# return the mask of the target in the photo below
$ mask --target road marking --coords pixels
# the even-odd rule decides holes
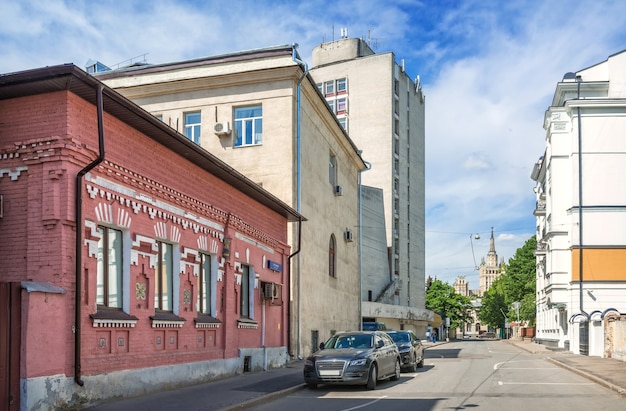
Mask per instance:
[[[565,382],[561,383],[556,383],[544,382],[546,383],[538,382],[508,382],[498,381],[498,385],[552,385],[569,385],[567,386],[576,385],[596,385],[593,383],[569,383]]]
[[[518,367],[507,367],[505,368],[501,368],[504,370],[551,370],[560,369],[557,367],[528,367],[526,368],[522,367],[516,368]]]
[[[529,367],[527,368],[523,367],[519,368],[507,367],[506,370],[517,370],[515,369],[524,370],[533,370],[550,369],[550,370],[554,369],[558,369],[560,367]],[[494,363],[493,370],[498,370],[502,365],[506,364],[510,364],[514,362],[522,362],[520,361],[508,361],[504,362],[500,362],[495,364]]]
[[[367,403],[357,406],[341,410],[344,411],[349,411],[358,409],[366,407],[375,403],[383,399],[387,398],[387,396],[383,396]]]

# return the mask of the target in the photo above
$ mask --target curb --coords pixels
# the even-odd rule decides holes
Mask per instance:
[[[270,402],[280,397],[285,396],[303,389],[306,386],[303,384],[298,384],[298,385],[278,391],[271,393],[265,394],[238,404],[221,409],[221,411],[228,411],[243,410],[251,408],[255,406]]]
[[[601,378],[589,373],[570,366],[551,357],[547,357],[548,360],[554,364],[566,369],[579,375],[591,380],[612,390],[617,392],[621,396],[626,397],[626,388],[621,387],[607,381]]]

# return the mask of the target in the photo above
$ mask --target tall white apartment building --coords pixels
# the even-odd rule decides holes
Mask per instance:
[[[574,73],[569,73],[557,84],[552,103],[545,113],[544,121],[546,149],[534,167],[531,176],[535,182],[536,204],[535,208],[537,245],[536,253],[537,271],[537,342],[571,351],[581,355],[610,356],[619,351],[626,352],[626,341],[617,329],[626,312],[626,205],[626,138],[626,51],[611,56],[605,61]]]
[[[362,185],[381,190],[384,222],[370,222],[377,227],[369,226],[364,218],[362,247],[367,247],[367,241],[378,241],[367,237],[369,228],[373,233],[383,225],[388,250],[383,267],[388,269],[380,270],[380,254],[363,253],[361,298],[364,302],[362,316],[366,319],[381,319],[379,304],[416,308],[408,317],[422,320],[429,316],[424,310],[425,276],[425,222],[424,199],[425,103],[419,80],[413,81],[404,69],[404,63],[398,64],[392,52],[375,53],[364,40],[356,38],[344,38],[319,45],[312,51],[312,65],[310,72],[320,91],[344,128],[360,150],[363,159],[372,167],[362,175]],[[394,327],[405,326],[388,317]],[[412,327],[419,331],[423,325],[414,323]],[[378,261],[367,261],[374,258]]]

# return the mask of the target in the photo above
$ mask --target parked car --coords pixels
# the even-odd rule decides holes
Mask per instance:
[[[397,345],[401,356],[401,367],[415,373],[417,368],[422,368],[424,359],[424,348],[420,339],[410,330],[402,330],[398,331],[387,331],[387,333]]]
[[[363,321],[362,326],[363,331],[383,331],[387,330],[385,323],[381,322],[364,322]]]
[[[391,338],[383,331],[356,331],[337,333],[324,343],[320,344],[321,349],[307,358],[304,364],[304,380],[308,387],[314,389],[320,384],[365,385],[366,389],[374,390],[378,380],[387,379],[396,380],[400,378],[401,369],[400,354],[398,348]]]

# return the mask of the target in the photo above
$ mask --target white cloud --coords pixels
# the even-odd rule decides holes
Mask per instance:
[[[544,150],[543,114],[550,104],[556,84],[566,71],[575,71],[603,60],[620,49],[616,38],[625,36],[615,18],[608,22],[606,17],[625,10],[625,4],[586,1],[575,3],[549,2],[511,2],[503,9],[485,6],[483,2],[464,2],[458,9],[445,14],[440,31],[450,30],[454,35],[468,39],[447,53],[458,54],[461,58],[437,57],[440,63],[438,74],[426,85],[427,109],[426,199],[427,203],[427,274],[451,282],[459,275],[466,275],[472,287],[477,287],[477,272],[473,271],[469,233],[488,230],[493,225],[496,231],[496,250],[507,262],[534,232],[534,195],[529,175],[534,163]],[[476,259],[485,255],[489,246],[480,248],[485,236],[481,234],[482,239],[474,244]],[[439,232],[456,232],[444,236]]]
[[[402,0],[391,3],[369,0],[335,2],[315,0],[305,2],[253,0],[224,1],[161,0],[147,1],[27,0],[0,2],[0,73],[71,62],[82,67],[89,58],[111,65],[145,54],[150,63],[161,63],[299,42],[299,54],[310,64],[311,50],[318,44],[338,38],[341,27],[346,27],[350,36],[368,39],[377,52],[393,51],[398,61],[403,59],[412,79],[419,74],[426,96],[426,274],[451,282],[458,275],[466,275],[472,287],[477,287],[469,235],[479,231],[482,239],[474,242],[476,260],[487,254],[490,229],[495,228],[497,253],[507,261],[534,232],[534,197],[529,176],[533,165],[544,150],[543,114],[549,105],[557,82],[565,72],[579,70],[602,61],[624,48],[626,36],[620,16],[626,15],[626,2],[616,0],[563,2],[559,0],[459,1]]]

